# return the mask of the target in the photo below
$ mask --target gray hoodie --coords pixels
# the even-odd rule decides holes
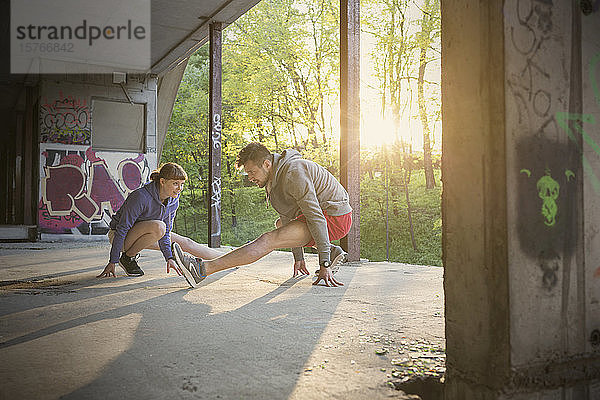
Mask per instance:
[[[351,212],[348,193],[330,172],[313,161],[302,159],[300,154],[296,150],[286,149],[280,154],[274,153],[273,158],[273,176],[269,196],[270,203],[280,216],[283,226],[302,214],[306,217],[307,225],[317,247],[320,263],[329,260],[330,244],[326,220],[323,211],[330,216],[340,216]],[[294,249],[294,256],[296,260],[302,259],[302,250]]]

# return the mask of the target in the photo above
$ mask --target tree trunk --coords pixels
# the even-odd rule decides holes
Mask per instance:
[[[189,188],[191,196],[192,214],[193,225],[194,227],[194,232],[197,232],[196,217],[196,204],[195,200],[194,187],[191,181],[189,187]]]
[[[271,113],[270,120],[273,131],[272,135],[273,135],[275,143],[275,151],[279,151],[279,145],[278,141],[277,130],[275,126],[275,114],[274,105],[272,101],[271,103]],[[229,169],[229,165],[228,163],[228,167]],[[230,176],[231,178],[231,174],[230,172]]]
[[[427,12],[424,11],[422,21],[421,39],[419,42],[420,51],[418,81],[418,102],[420,115],[423,128],[423,141],[424,163],[424,169],[426,181],[426,189],[433,189],[436,185],[433,170],[431,152],[431,142],[430,138],[431,134],[428,122],[427,109],[424,94],[424,78],[427,61],[427,50],[431,42],[431,26],[428,20],[429,16]],[[425,10],[429,11],[429,1],[426,1]]]
[[[406,181],[411,179],[410,178],[411,172],[409,171],[405,171],[405,193],[407,205],[407,209],[409,224],[411,239],[412,244],[414,251],[418,251],[415,239],[414,233],[414,229],[412,219],[412,213],[409,195],[408,183],[407,185]]]
[[[237,225],[237,219],[235,203],[235,194],[231,183],[233,179],[232,173],[231,170],[231,164],[228,159],[227,162],[227,169],[230,181],[229,184],[229,190],[231,200],[232,226],[232,227],[236,227]]]
[[[403,157],[404,159],[404,188],[407,205],[407,210],[411,240],[414,251],[418,251],[415,239],[414,233],[414,229],[412,219],[412,212],[409,194],[409,186],[412,170],[412,164],[413,163],[409,162],[407,153],[404,151]],[[412,147],[410,152],[412,153]]]
[[[185,212],[183,216],[184,221],[184,225],[185,233],[183,236],[190,236],[188,235],[188,231],[187,218]]]

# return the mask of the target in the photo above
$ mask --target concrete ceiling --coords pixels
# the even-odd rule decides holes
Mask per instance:
[[[233,22],[261,0],[152,0],[151,31],[152,50],[151,61],[151,73],[161,75],[167,72],[188,57],[208,40],[209,26],[211,22],[221,22],[226,26]]]

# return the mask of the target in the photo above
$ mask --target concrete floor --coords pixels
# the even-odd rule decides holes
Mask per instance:
[[[124,276],[121,269],[117,278],[95,279],[108,258],[108,242],[0,244],[0,399],[101,399],[124,398],[165,399],[320,399],[324,398],[355,399],[408,398],[389,384],[416,375],[440,376],[444,370],[443,269],[392,263],[344,264],[337,276],[346,286],[339,288],[314,287],[310,278],[291,279],[292,262],[291,253],[275,252],[257,263],[212,275],[197,289],[190,290],[183,278],[165,274],[163,257],[158,251],[144,251],[139,263],[147,275],[137,278]],[[317,259],[307,254],[311,272],[316,269]]]

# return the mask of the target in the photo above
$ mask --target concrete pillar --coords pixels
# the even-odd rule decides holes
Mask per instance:
[[[455,0],[442,3],[442,25],[443,183],[443,249],[445,272],[447,363],[446,399],[600,399],[600,279],[599,260],[600,188],[596,176],[600,162],[600,134],[597,128],[600,115],[600,96],[597,85],[599,53],[600,13],[592,8],[584,15],[581,8],[586,2],[495,0],[489,1]]]
[[[359,168],[360,162],[360,37],[359,0],[340,0],[340,126],[341,130],[340,139],[340,176],[341,182],[348,192],[353,213],[353,225],[348,235],[341,240],[342,247],[348,252],[348,260],[355,261],[360,260],[360,173]]]
[[[37,164],[34,160],[37,156],[39,140],[35,123],[36,121],[35,117],[37,113],[37,87],[25,86],[25,93],[24,133],[23,144],[23,177],[22,184],[24,188],[23,195],[23,223],[26,225],[37,225],[37,184]]]
[[[221,237],[221,128],[222,124],[221,119],[221,88],[222,66],[221,62],[222,36],[222,25],[219,21],[210,24],[209,33],[209,73],[210,77],[209,90],[209,126],[210,130],[209,139],[209,169],[208,174],[210,183],[208,193],[210,206],[208,210],[208,243],[209,247],[220,247]]]

